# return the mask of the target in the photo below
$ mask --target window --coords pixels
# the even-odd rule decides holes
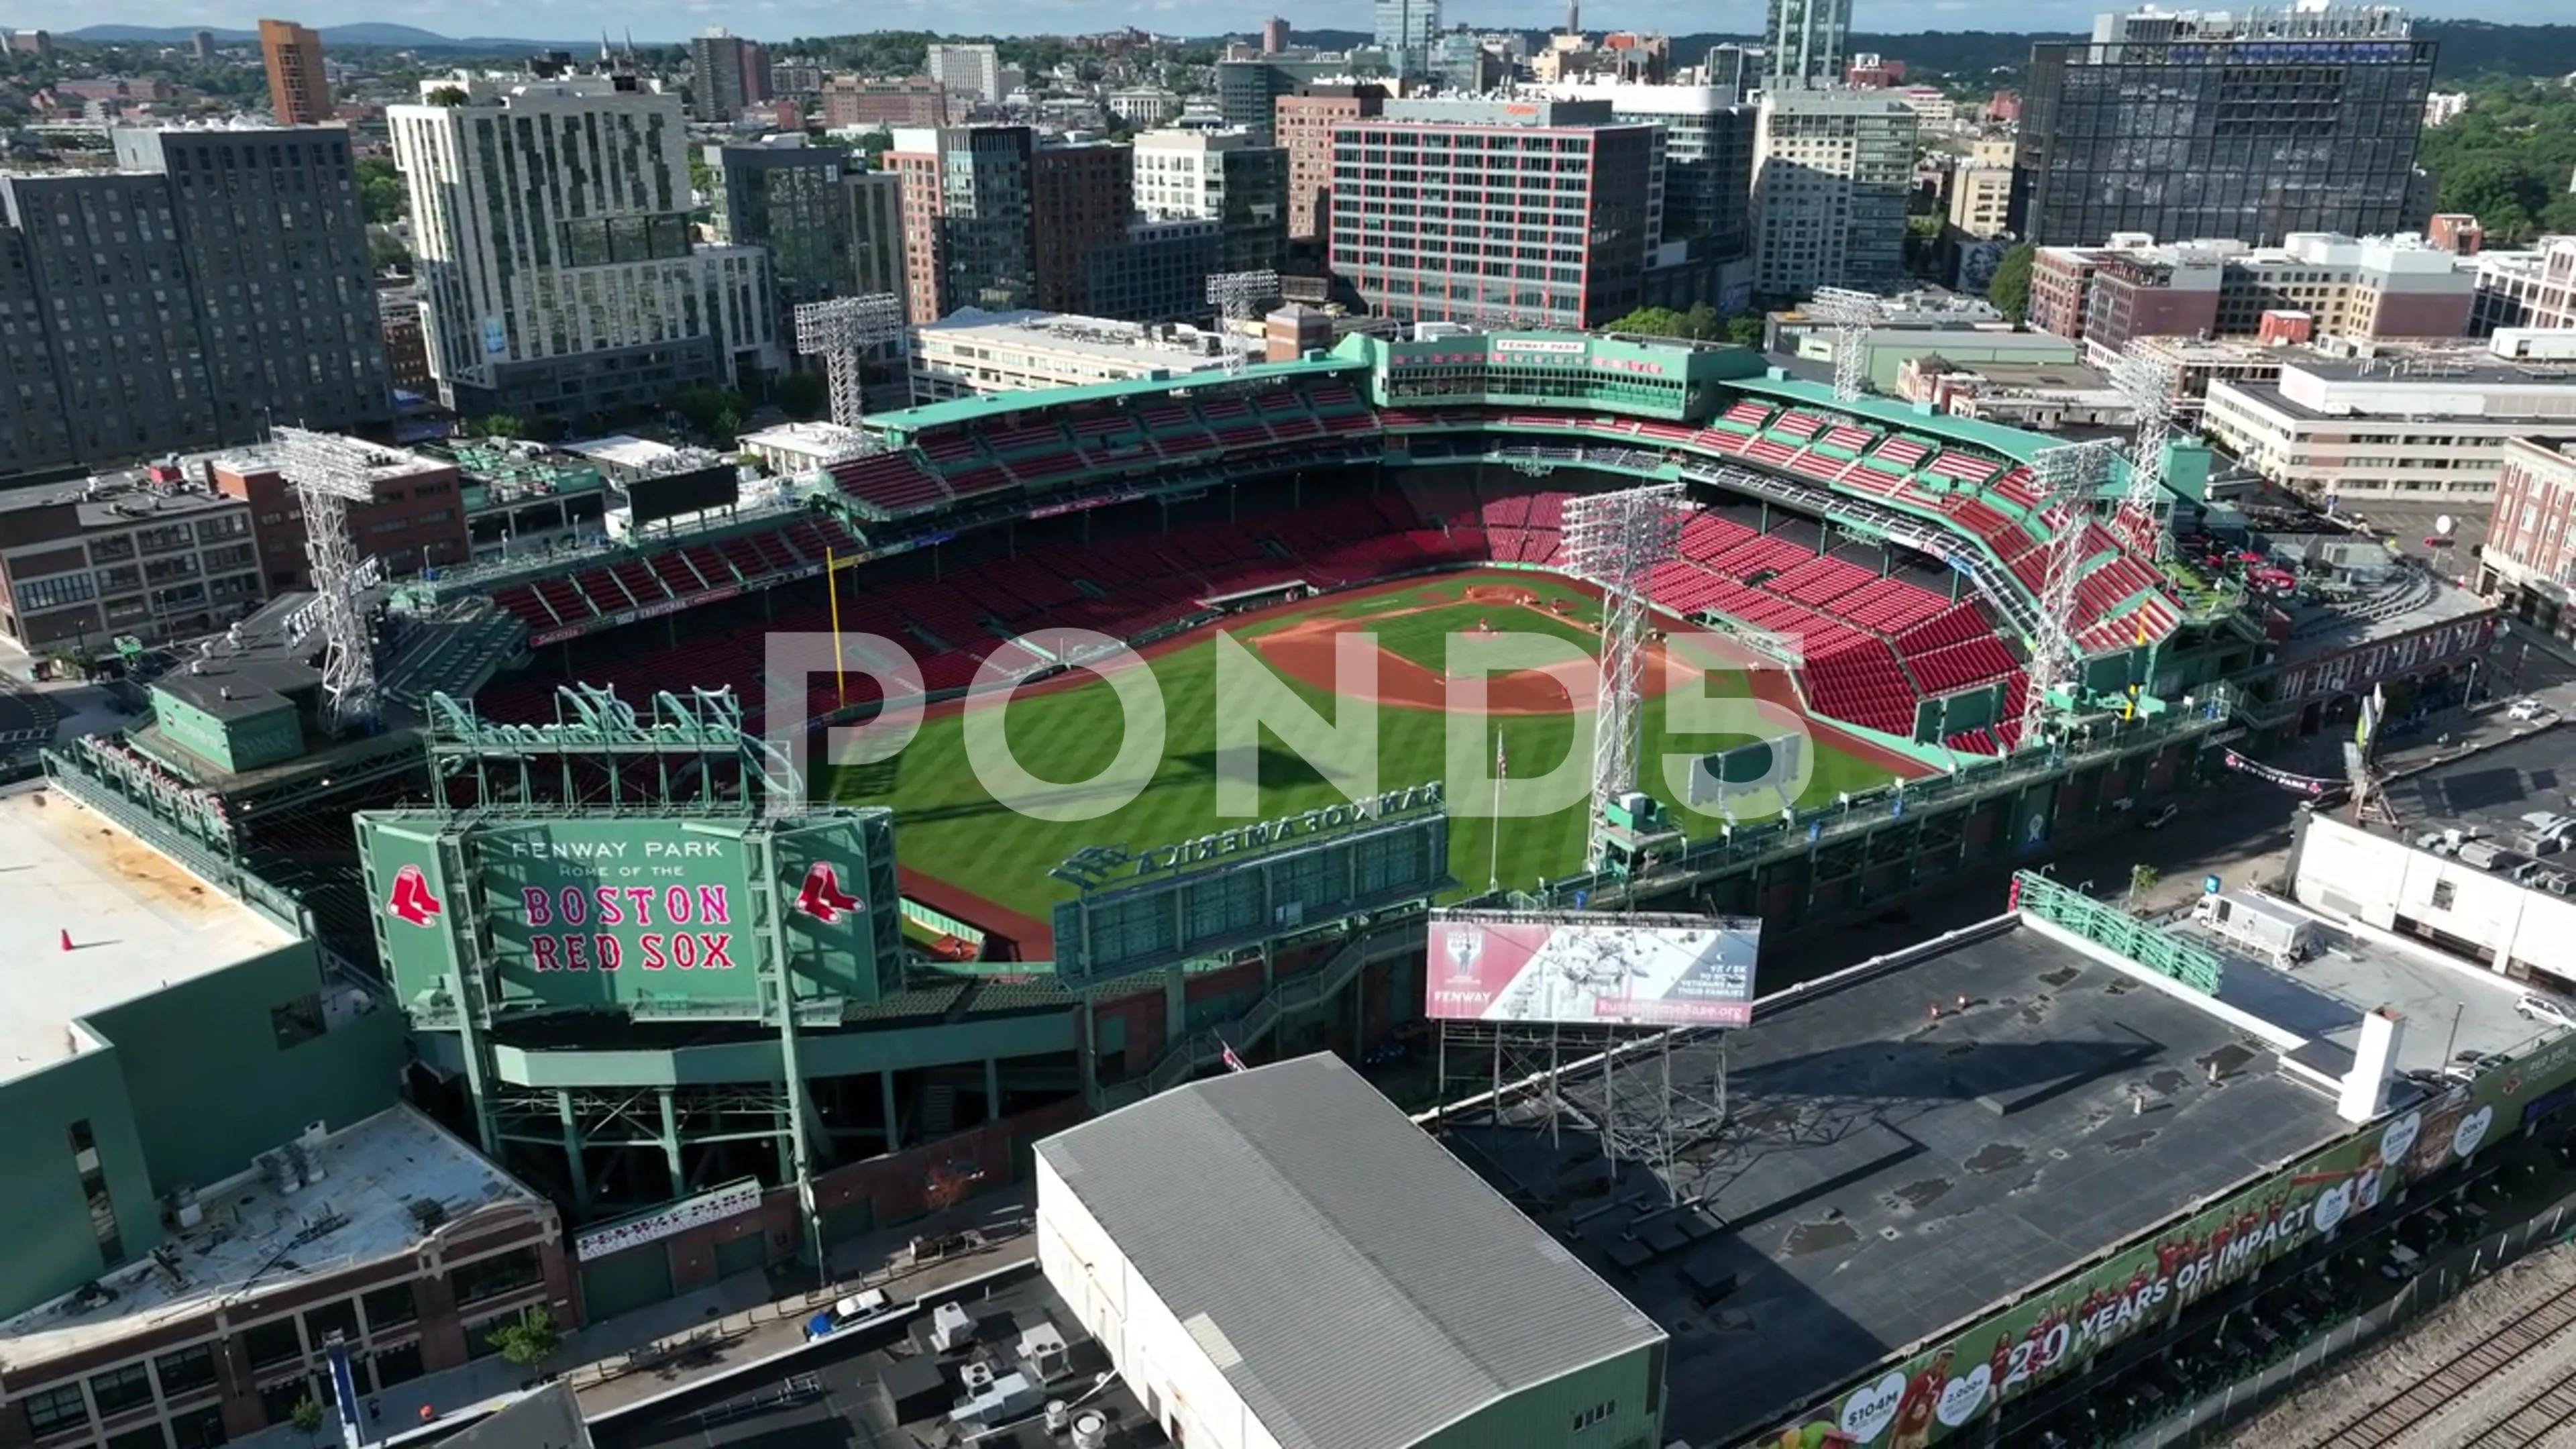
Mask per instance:
[[[2453,904],[2455,893],[2454,884],[2448,881],[2437,881],[2433,887],[2431,895],[2431,905],[2438,909],[2449,909]]]
[[[174,1449],[216,1449],[228,1441],[223,1422],[223,1414],[220,1407],[210,1407],[174,1418],[170,1425]]]
[[[318,1347],[325,1344],[335,1332],[353,1346],[361,1335],[356,1299],[342,1299],[308,1310],[304,1316],[307,1340]]]
[[[150,1372],[146,1364],[138,1362],[92,1376],[89,1382],[92,1398],[100,1418],[112,1418],[118,1414],[153,1403],[154,1393]]]
[[[321,1036],[326,1030],[317,992],[308,994],[271,1008],[272,1023],[278,1049],[286,1050]]]
[[[369,1291],[361,1296],[360,1303],[370,1335],[380,1338],[390,1329],[415,1322],[418,1316],[411,1283],[407,1281],[387,1287]]]
[[[291,1316],[255,1325],[242,1336],[244,1353],[252,1369],[262,1369],[299,1360],[305,1355],[298,1329],[298,1320]]]
[[[105,1449],[167,1449],[167,1441],[163,1427],[158,1422],[149,1426],[110,1437],[105,1442]]]
[[[89,1427],[91,1415],[80,1385],[76,1382],[40,1391],[27,1396],[22,1402],[29,1430],[34,1437],[43,1438]]]
[[[88,1207],[94,1234],[104,1265],[111,1268],[121,1265],[125,1259],[120,1230],[104,1174],[92,1125],[87,1119],[72,1122],[67,1130],[67,1141]]]
[[[217,1380],[211,1345],[201,1344],[162,1355],[154,1360],[153,1366],[164,1399],[175,1400],[213,1386]]]
[[[464,1305],[488,1300],[539,1284],[543,1279],[542,1262],[536,1246],[519,1247],[450,1270],[449,1279],[457,1304]]]

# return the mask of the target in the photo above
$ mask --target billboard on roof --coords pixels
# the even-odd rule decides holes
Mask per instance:
[[[1750,1023],[1761,928],[1759,918],[1509,912],[1435,911],[1426,974],[1426,1017],[1437,1020],[1600,1025],[1739,1027]]]

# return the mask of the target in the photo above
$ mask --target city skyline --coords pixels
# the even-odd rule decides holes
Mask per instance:
[[[468,0],[440,8],[433,30],[448,37],[570,42],[607,31],[650,44],[681,44],[715,24],[752,38],[853,35],[848,10],[825,4],[770,0],[724,7],[707,0],[606,9],[549,4],[532,6]],[[1096,0],[1039,0],[1033,4],[973,0],[939,5],[909,0],[874,12],[877,30],[931,30],[946,35],[1025,36],[1096,33],[1132,26],[1165,34],[1257,36],[1262,22],[1283,8],[1296,28],[1372,32],[1373,0],[1337,0],[1297,7],[1245,7],[1228,29],[1215,29],[1207,9],[1167,0],[1120,6]],[[71,32],[100,24],[251,31],[257,14],[219,15],[198,0],[145,0],[106,18],[62,2],[19,8],[5,22],[11,28]],[[1929,0],[1928,5],[1856,5],[1853,29],[1872,36],[1978,29],[1979,0]],[[1760,35],[1766,20],[1764,0],[1731,0],[1695,14],[1686,28],[1658,19],[1635,21],[1606,6],[1587,11],[1588,29]],[[2563,18],[2552,0],[2482,0],[2479,4],[2419,3],[2402,7],[2419,20],[2538,24]],[[1563,25],[1564,7],[1555,0],[1500,0],[1448,18],[1478,29],[1550,30]],[[2138,7],[2092,0],[2043,0],[2015,14],[2018,27],[2034,32],[2085,28],[2099,12]],[[315,27],[412,23],[370,0],[298,6],[297,21]],[[1889,20],[1919,24],[1922,30],[1877,29]]]

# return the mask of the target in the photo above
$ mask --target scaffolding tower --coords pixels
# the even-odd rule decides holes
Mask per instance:
[[[380,700],[365,595],[382,576],[376,559],[360,557],[346,527],[350,503],[372,501],[376,450],[359,441],[292,427],[277,427],[272,434],[281,454],[281,473],[296,493],[304,524],[314,602],[296,616],[298,635],[319,628],[326,642],[323,676],[324,704],[321,723],[333,737],[367,733],[378,717]]]
[[[1225,370],[1229,376],[1239,373],[1244,364],[1242,351],[1236,344],[1233,324],[1253,318],[1259,308],[1278,299],[1281,293],[1280,278],[1274,269],[1209,274],[1204,281],[1206,302],[1217,309]]]
[[[1802,310],[1828,324],[1834,333],[1834,397],[1842,403],[1857,399],[1867,390],[1868,363],[1866,345],[1869,332],[1884,319],[1884,302],[1872,294],[1844,288],[1820,287]]]
[[[1656,569],[1675,558],[1686,513],[1682,483],[1659,484],[1571,499],[1565,506],[1564,547],[1568,570],[1602,589],[1600,688],[1595,718],[1592,818],[1589,860],[1597,869],[1606,863],[1611,842],[1609,808],[1636,787],[1642,728],[1649,583]]]
[[[2109,381],[2130,408],[2136,429],[2128,455],[2129,481],[2115,526],[2125,544],[2143,557],[2154,558],[2170,555],[2169,535],[2162,526],[2164,453],[2170,436],[2179,371],[2175,364],[2141,340],[2132,341],[2110,368]]]
[[[2085,541],[2092,524],[2092,503],[2116,446],[2107,439],[2046,448],[2032,455],[2031,464],[2043,527],[2052,530],[2026,679],[2027,689],[2019,721],[2018,743],[2025,747],[2037,741],[2050,708],[2048,695],[2073,683],[2079,645],[2073,626],[2077,582],[2087,555]]]
[[[798,305],[793,312],[798,353],[825,360],[831,421],[843,428],[857,428],[864,413],[862,363],[869,350],[902,337],[907,316],[903,300],[894,294],[873,294]]]

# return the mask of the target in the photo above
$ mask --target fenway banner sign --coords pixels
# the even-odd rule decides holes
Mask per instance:
[[[630,1248],[645,1245],[756,1210],[762,1201],[763,1189],[756,1180],[746,1180],[697,1197],[679,1201],[633,1219],[580,1233],[574,1240],[575,1257],[588,1262]]]
[[[2251,759],[2231,749],[2224,752],[2224,762],[2228,768],[2301,795],[2315,798],[2341,782],[2290,773]]]

